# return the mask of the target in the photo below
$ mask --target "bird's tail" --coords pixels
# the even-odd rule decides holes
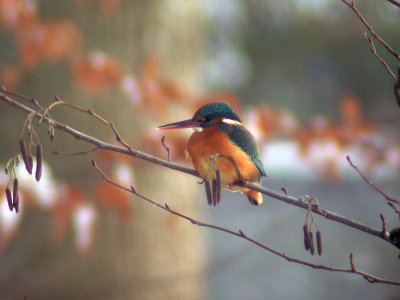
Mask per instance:
[[[247,190],[245,193],[250,203],[257,206],[263,202],[262,194],[260,192],[252,190]]]

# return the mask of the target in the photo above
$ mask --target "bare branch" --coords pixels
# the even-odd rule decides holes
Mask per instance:
[[[385,233],[385,237],[382,236],[381,230],[374,228],[332,212],[313,205],[311,208],[312,212],[313,212],[322,216],[329,220],[338,222],[356,229],[367,233],[381,238],[391,243],[388,233]],[[237,183],[236,185],[249,188],[260,192],[275,199],[279,200],[292,205],[300,207],[304,209],[308,209],[308,203],[300,199],[291,196],[285,195],[269,189],[247,182],[245,183]]]
[[[0,91],[8,95],[16,97],[25,101],[36,106],[40,109],[43,109],[37,100],[33,98],[28,98],[24,96],[14,92],[7,90],[3,85],[0,89]]]
[[[382,223],[382,233],[383,235],[387,232],[386,227],[386,222],[384,217],[383,214],[380,214],[380,216]]]
[[[350,253],[350,266],[352,271],[356,271],[356,269],[354,265],[353,258],[353,253]]]
[[[355,5],[354,2],[349,3],[347,0],[340,0],[351,9],[361,21],[368,30],[373,37],[381,44],[385,47],[387,51],[400,61],[400,54],[398,53],[394,50],[373,30],[372,26],[368,24],[368,23],[358,10]]]
[[[373,188],[386,199],[386,200],[400,205],[400,201],[391,197],[390,197],[379,188],[370,180],[367,178],[351,160],[349,156],[347,156],[347,159],[351,167],[356,170],[358,174],[362,177],[365,182]]]
[[[95,117],[105,121],[104,123],[111,127],[116,136],[116,139],[123,144],[125,148],[112,145],[76,130],[66,125],[51,119],[48,113],[51,109],[36,111],[24,105],[4,94],[0,94],[0,100],[1,100],[18,109],[27,113],[33,118],[41,119],[44,122],[50,124],[56,128],[70,134],[76,138],[87,142],[96,146],[92,151],[101,149],[118,152],[151,162],[195,176],[198,176],[197,172],[189,168],[157,158],[148,154],[133,149],[126,143],[121,138],[113,123],[102,118],[90,110],[78,109]],[[400,282],[383,279],[355,269],[352,253],[350,256],[350,269],[337,268],[324,265],[319,265],[291,257],[268,246],[248,236],[241,231],[237,232],[221,227],[196,220],[170,208],[166,203],[162,205],[138,193],[133,187],[127,188],[113,181],[102,171],[93,159],[92,164],[102,179],[111,184],[121,189],[133,194],[146,201],[170,213],[187,220],[196,225],[210,228],[230,234],[246,240],[288,261],[307,266],[316,269],[320,269],[335,272],[351,273],[361,276],[369,282],[374,283],[374,282],[395,285],[400,285]],[[268,196],[302,208],[307,210],[312,219],[311,225],[316,225],[313,219],[311,212],[318,214],[330,220],[338,222],[365,232],[383,239],[395,246],[395,241],[389,240],[389,235],[386,231],[385,221],[382,215],[382,230],[376,229],[320,208],[317,199],[307,196],[302,198],[308,199],[308,201],[296,198],[270,190],[248,182],[243,182],[236,185],[259,191]],[[317,245],[318,252],[321,253],[322,248]],[[57,98],[57,102],[62,101]],[[311,233],[310,237],[312,241]]]
[[[129,145],[124,148],[110,144],[88,135],[59,122],[55,121],[44,115],[24,105],[4,94],[0,94],[0,100],[1,100],[18,109],[27,113],[31,114],[33,113],[35,118],[42,118],[45,123],[51,123],[55,128],[63,131],[73,136],[77,139],[85,141],[98,147],[99,149],[112,151],[121,153],[169,168],[188,174],[199,177],[196,171],[181,165],[158,158],[131,148]],[[381,230],[369,226],[345,217],[335,213],[321,208],[317,205],[312,205],[311,208],[312,212],[322,216],[329,220],[335,221],[356,229],[378,237],[390,243],[395,246],[393,242],[389,238],[389,233],[387,232],[383,235]],[[278,192],[249,182],[239,182],[234,184],[236,185],[258,191],[265,195],[278,200],[307,210],[309,207],[309,202],[287,195]],[[117,132],[112,122],[109,122],[114,132]]]
[[[363,35],[363,38],[369,43],[371,50],[371,52],[379,61],[385,68],[390,75],[395,79],[396,79],[396,77],[386,62],[378,55],[374,44],[372,39],[370,37],[369,38],[365,32]]]
[[[145,153],[132,149],[127,149],[114,145],[105,142],[81,132],[65,124],[55,121],[53,121],[53,124],[55,128],[63,131],[73,136],[77,139],[85,141],[98,147],[99,149],[112,151],[122,153],[140,159],[155,163],[160,165],[166,167],[199,177],[196,171],[192,169],[185,167],[175,163],[166,161]],[[38,119],[43,118],[43,122],[50,124],[52,120],[47,116],[43,116],[43,114],[36,111],[30,108],[3,94],[0,94],[0,100],[1,100],[16,108],[29,114],[36,113],[34,117]]]
[[[400,211],[396,208],[394,204],[390,202],[387,202],[388,205],[393,209],[395,213],[399,215],[399,219],[400,217]]]
[[[165,144],[165,140],[166,138],[164,135],[161,139],[161,142],[163,147],[166,151],[168,156],[168,160],[170,163],[171,159],[171,157],[170,148]]]
[[[351,267],[348,269],[339,268],[323,265],[318,265],[299,259],[293,258],[266,245],[250,237],[240,230],[236,232],[226,228],[202,222],[176,211],[172,209],[166,204],[162,205],[140,194],[132,187],[129,189],[113,181],[101,170],[94,160],[92,160],[92,164],[97,171],[100,177],[107,182],[119,188],[131,193],[148,202],[172,214],[189,221],[193,224],[202,227],[206,227],[232,235],[246,240],[251,243],[256,245],[278,256],[287,260],[287,261],[303,265],[316,269],[327,270],[325,271],[348,273],[356,274],[362,277],[370,283],[383,283],[393,285],[400,285],[400,282],[393,281],[380,278],[358,270],[355,268],[353,260],[353,253],[350,254],[350,263]]]
[[[389,2],[396,6],[400,8],[400,2],[399,2],[395,0],[388,0]]]
[[[79,155],[83,155],[94,152],[100,149],[99,147],[95,147],[86,151],[83,151],[71,153],[67,152],[59,151],[52,151],[52,154],[58,155],[75,156]]]

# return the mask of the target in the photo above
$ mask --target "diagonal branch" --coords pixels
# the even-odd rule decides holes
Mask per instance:
[[[393,55],[396,59],[400,61],[400,54],[398,53],[385,42],[373,29],[361,14],[356,7],[354,1],[351,2],[351,3],[346,0],[340,0],[348,7],[353,10],[353,11],[370,33],[378,42],[384,46],[389,53]],[[395,4],[394,1],[391,3]]]
[[[72,135],[77,139],[85,141],[98,147],[99,149],[112,151],[121,153],[153,163],[191,175],[199,177],[196,171],[181,165],[158,158],[131,148],[132,147],[125,148],[110,144],[81,132],[67,125],[51,119],[48,115],[44,115],[22,104],[3,93],[4,94],[0,94],[0,100],[1,100],[16,108],[29,114],[34,113],[34,117],[38,119],[42,119],[42,121],[49,124],[51,123],[56,128]],[[324,209],[316,205],[312,205],[311,209],[313,212],[322,216],[329,220],[337,222],[380,238],[393,245],[396,246],[389,238],[389,232],[382,233],[382,230],[375,228],[369,226]],[[238,186],[244,187],[258,191],[267,196],[304,209],[309,209],[309,202],[303,200],[292,196],[286,195],[270,189],[253,184],[249,182],[235,184]],[[115,126],[112,130],[116,133]]]
[[[395,79],[396,79],[396,77],[393,72],[390,68],[388,64],[383,60],[377,52],[374,44],[372,39],[365,33],[364,32],[363,37],[368,43],[369,43],[371,52],[385,68],[390,75]]]
[[[380,278],[359,270],[355,266],[352,252],[350,255],[350,268],[346,269],[333,267],[319,264],[315,264],[302,260],[291,257],[268,246],[246,235],[242,230],[238,230],[238,232],[222,227],[202,222],[183,214],[170,208],[166,202],[164,206],[138,193],[132,185],[130,189],[119,184],[110,179],[99,167],[96,162],[92,159],[92,165],[96,170],[101,178],[107,182],[121,189],[131,193],[148,202],[172,214],[189,221],[193,224],[202,227],[206,227],[232,235],[246,240],[251,243],[256,245],[288,261],[316,269],[319,269],[334,272],[349,273],[358,275],[362,277],[370,283],[381,283],[393,285],[400,285],[400,282],[393,281]]]
[[[42,119],[42,122],[53,125],[57,129],[61,130],[73,136],[77,139],[85,141],[96,146],[100,149],[112,151],[132,156],[132,157],[148,161],[153,163],[189,174],[196,176],[198,176],[197,172],[194,170],[180,165],[175,163],[166,161],[155,157],[137,150],[124,148],[114,145],[105,142],[75,129],[65,124],[52,120],[47,116],[45,116],[41,113],[34,110],[24,105],[4,94],[0,94],[0,100],[1,100],[16,108],[29,114],[36,112],[35,118]]]
[[[347,159],[351,167],[356,170],[363,180],[385,198],[386,200],[400,205],[400,201],[389,196],[385,193],[379,188],[370,180],[364,175],[362,171],[360,171],[358,167],[352,162],[349,156],[347,156]]]
[[[395,0],[388,0],[389,2],[396,6],[400,8],[400,2],[399,2]]]

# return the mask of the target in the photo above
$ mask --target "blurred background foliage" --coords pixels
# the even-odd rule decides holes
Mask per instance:
[[[230,102],[256,137],[262,149],[268,177],[264,184],[277,189],[284,186],[297,195],[315,192],[322,199],[334,198],[322,206],[380,227],[378,211],[386,212],[390,226],[398,226],[396,216],[372,195],[371,203],[361,208],[356,197],[372,192],[364,185],[349,184],[349,180],[361,180],[349,171],[345,158],[349,152],[370,177],[380,179],[388,191],[398,195],[398,172],[400,156],[398,107],[393,96],[393,80],[372,54],[362,36],[366,29],[350,9],[338,0],[239,1],[235,0],[201,1],[170,0],[164,1],[82,0],[68,1],[0,0],[0,82],[5,88],[39,100],[44,105],[49,105],[56,95],[65,100],[93,110],[114,122],[122,135],[134,148],[166,158],[155,127],[164,123],[187,118],[203,103],[216,100]],[[17,173],[21,179],[22,209],[18,215],[7,211],[6,200],[2,200],[0,245],[2,250],[0,284],[4,299],[27,298],[166,299],[240,299],[242,295],[256,300],[272,290],[269,298],[302,296],[306,298],[329,298],[328,291],[332,284],[342,287],[343,295],[364,290],[363,300],[380,294],[395,299],[398,292],[393,289],[373,288],[358,278],[348,283],[337,275],[332,282],[329,274],[318,277],[319,287],[309,288],[313,281],[295,283],[290,294],[284,288],[292,273],[315,279],[315,271],[290,266],[278,260],[273,272],[268,272],[255,262],[237,264],[241,254],[248,251],[258,259],[274,265],[274,258],[213,234],[205,236],[203,231],[143,203],[98,180],[90,166],[90,158],[94,156],[114,178],[128,186],[132,184],[144,194],[159,202],[167,202],[193,216],[202,216],[222,225],[244,228],[277,247],[293,249],[292,239],[300,239],[303,211],[289,211],[266,200],[266,208],[249,209],[243,198],[226,193],[220,207],[210,212],[193,178],[141,162],[108,153],[69,157],[50,154],[54,150],[77,152],[88,147],[57,131],[54,143],[47,142],[47,129],[40,125],[37,129],[45,148],[46,164],[42,181],[37,185],[20,167]],[[380,245],[375,246],[361,234],[354,249],[348,245],[356,237],[336,231],[326,224],[325,230],[331,233],[331,248],[347,247],[345,252],[333,250],[322,264],[346,264],[348,251],[364,253],[364,264],[379,275],[400,278],[396,268],[392,268],[396,250]],[[400,50],[400,10],[389,2],[368,0],[356,4],[365,18],[392,48]],[[18,152],[18,141],[25,116],[2,102],[0,108],[1,139],[0,158],[3,165]],[[89,117],[65,108],[56,108],[52,113],[56,119],[108,141],[114,141],[113,132]],[[166,142],[172,148],[173,161],[190,165],[183,154],[189,132],[168,133]],[[376,42],[378,53],[395,70],[399,63]],[[335,202],[335,197],[349,198],[349,189],[354,203]],[[275,209],[284,210],[277,219],[269,213]],[[292,254],[308,258],[299,246]],[[0,183],[5,188],[9,178],[2,173]],[[235,282],[237,289],[226,287],[226,281]],[[391,254],[375,260],[384,251]]]

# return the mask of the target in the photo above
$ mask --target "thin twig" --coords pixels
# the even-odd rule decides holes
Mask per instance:
[[[355,5],[354,2],[349,3],[349,2],[345,0],[340,0],[351,9],[361,21],[364,25],[369,31],[372,36],[380,43],[385,47],[387,51],[400,61],[400,54],[398,53],[394,50],[373,30],[372,26],[368,24],[368,23],[358,10]]]
[[[352,268],[349,268],[353,271],[357,271],[356,270],[353,259],[353,253],[350,253],[350,259],[349,257],[350,261],[350,267]]]
[[[36,106],[40,109],[43,109],[41,105],[39,103],[35,98],[28,98],[24,96],[14,92],[8,90],[4,87],[0,87],[0,91],[8,95],[20,98],[21,99]]]
[[[166,138],[164,135],[161,139],[161,141],[163,148],[166,150],[167,154],[169,163],[171,161],[171,157],[170,148],[165,144],[165,140]]]
[[[287,260],[287,261],[303,265],[316,269],[327,270],[325,271],[348,273],[356,274],[362,277],[370,283],[382,283],[394,285],[400,285],[400,282],[383,279],[361,271],[357,270],[354,265],[352,252],[350,255],[350,268],[348,269],[339,268],[323,265],[319,265],[291,257],[268,246],[250,237],[240,230],[238,232],[230,230],[226,228],[202,222],[176,211],[172,209],[166,204],[164,206],[140,194],[132,187],[129,189],[111,180],[99,167],[93,159],[92,164],[95,168],[102,179],[111,184],[121,189],[131,193],[148,202],[168,212],[191,222],[192,224],[217,230],[246,240],[278,256]]]
[[[386,227],[386,222],[384,217],[383,214],[380,214],[380,216],[382,223],[382,233],[383,235],[387,232]]]
[[[81,132],[65,124],[55,121],[50,120],[48,116],[44,116],[43,119],[44,122],[50,124],[50,122],[53,122],[53,126],[57,129],[61,130],[73,136],[77,139],[85,141],[98,147],[99,149],[113,151],[132,156],[132,157],[144,160],[158,164],[162,166],[170,168],[176,170],[199,177],[196,171],[192,169],[185,167],[175,163],[166,161],[155,157],[146,153],[139,151],[135,150],[131,150],[107,143],[103,141],[91,136]],[[42,118],[43,115],[28,107],[9,97],[5,95],[0,95],[0,100],[1,100],[16,108],[29,114],[36,113],[34,117],[38,119]]]
[[[76,152],[72,153],[60,151],[52,151],[52,154],[59,155],[74,156],[81,155],[85,155],[96,151],[100,149],[100,148],[96,146],[96,147],[93,148],[86,151]]]
[[[356,170],[357,172],[362,178],[365,182],[373,188],[386,199],[386,200],[400,205],[400,201],[391,197],[390,197],[373,183],[373,182],[366,177],[359,169],[351,160],[349,156],[347,156],[347,160],[352,168]]]
[[[81,107],[67,102],[62,100],[59,97],[55,96],[56,102],[52,103],[45,111],[43,115],[46,116],[51,109],[57,105],[64,105],[85,113],[86,113],[94,117],[110,127],[113,131],[116,137],[116,140],[120,143],[128,150],[132,153],[136,151],[130,147],[129,144],[124,141],[115,126],[113,122],[105,119],[96,113],[91,109],[90,108],[86,109],[85,109]]]
[[[374,44],[372,39],[370,37],[369,38],[365,32],[362,37],[369,43],[371,52],[385,68],[390,75],[395,79],[396,79],[396,77],[393,72],[390,68],[388,64],[379,56],[377,52]]]
[[[400,211],[396,208],[394,204],[390,202],[387,202],[388,205],[393,209],[396,214],[398,214],[398,215],[400,219]]]
[[[400,8],[400,2],[399,2],[395,0],[388,0],[389,2],[396,6]]]
[[[389,239],[389,233],[387,232],[383,238],[381,230],[377,229],[345,217],[330,211],[314,206],[311,207],[311,211],[322,216],[329,220],[335,221],[356,229],[378,237],[383,239],[388,242],[394,245]],[[248,182],[243,183],[236,183],[237,186],[246,187],[260,192],[265,195],[284,202],[304,209],[308,209],[308,203],[300,199],[287,195],[282,194],[273,190]]]

